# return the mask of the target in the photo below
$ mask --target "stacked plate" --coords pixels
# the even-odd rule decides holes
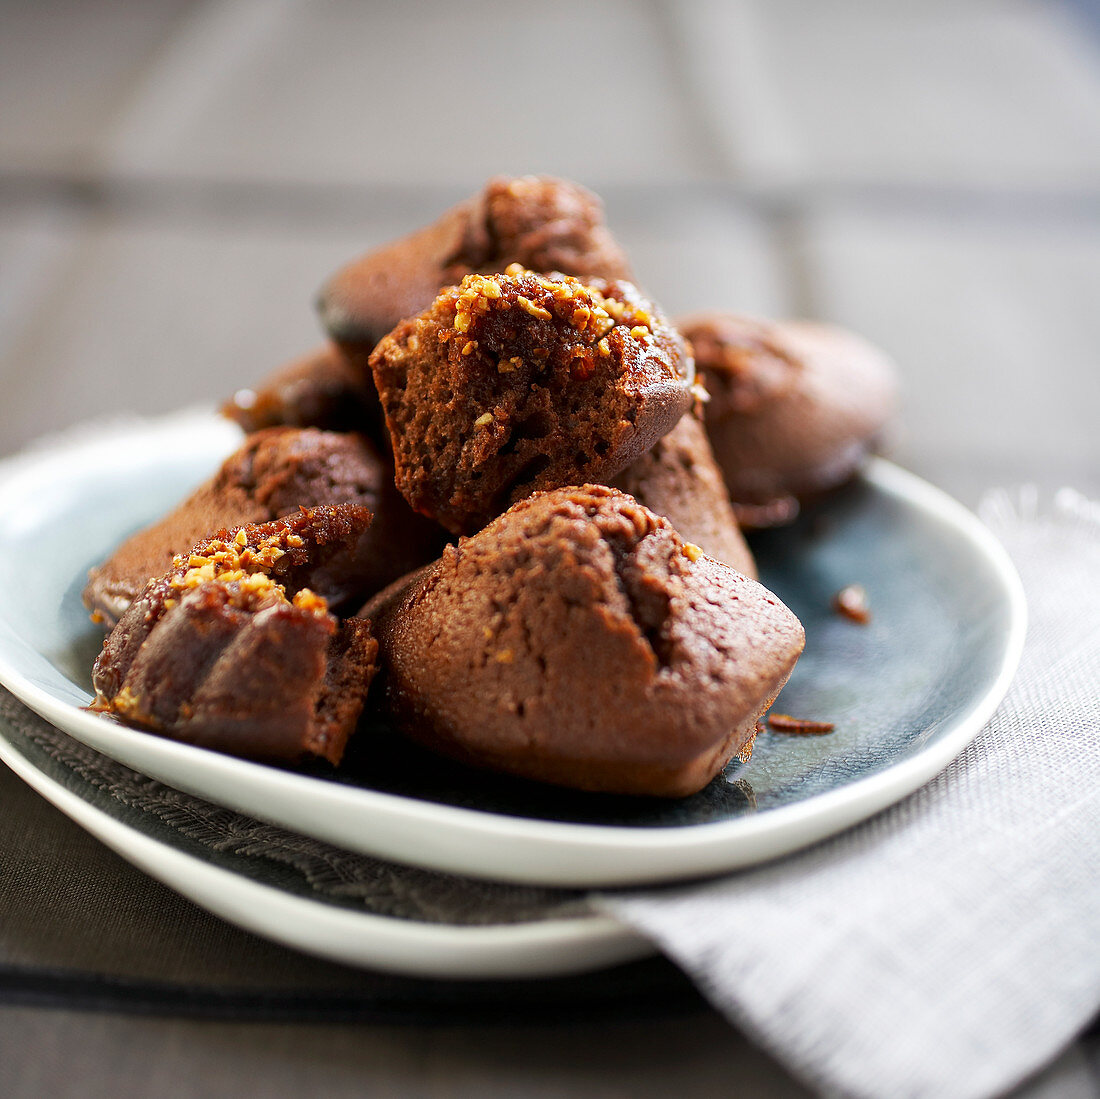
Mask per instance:
[[[783,711],[836,724],[823,736],[760,735],[749,764],[734,763],[701,793],[676,803],[578,794],[462,770],[364,729],[346,766],[334,774],[306,774],[250,763],[135,731],[89,711],[91,665],[103,637],[79,601],[86,572],[128,534],[159,516],[214,469],[239,442],[237,429],[204,411],[109,428],[9,462],[0,471],[0,683],[53,726],[18,720],[17,707],[0,708],[0,757],[61,810],[140,868],[216,914],[271,939],[335,960],[403,973],[449,977],[514,977],[585,971],[646,954],[650,945],[594,908],[589,892],[716,875],[783,855],[843,829],[907,795],[940,770],[971,741],[1006,690],[1022,646],[1025,612],[1017,578],[1004,553],[975,517],[936,489],[883,460],[812,516],[754,542],[762,578],[799,616],[807,629],[807,649],[778,705]],[[870,593],[872,621],[859,626],[832,611],[833,595],[854,582]]]

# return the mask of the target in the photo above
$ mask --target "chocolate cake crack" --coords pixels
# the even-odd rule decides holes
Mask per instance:
[[[669,668],[673,661],[673,648],[666,629],[672,597],[673,576],[662,577],[641,562],[639,550],[648,538],[648,534],[632,540],[629,536],[623,537],[622,532],[605,529],[601,524],[601,535],[610,552],[616,583],[625,600],[629,614],[637,629],[640,637],[650,648],[660,668]]]

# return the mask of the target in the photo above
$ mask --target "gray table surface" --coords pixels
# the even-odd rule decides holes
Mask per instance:
[[[1100,497],[1100,19],[1090,5],[976,0],[919,4],[797,0],[593,0],[578,6],[239,0],[56,0],[32,5],[3,0],[0,16],[0,456],[79,421],[216,401],[320,341],[310,299],[326,274],[356,253],[425,222],[495,172],[547,172],[575,178],[598,190],[644,285],[671,313],[706,307],[838,321],[877,341],[899,361],[906,390],[905,423],[893,456],[971,505],[991,485],[1073,486]],[[322,1083],[327,1094],[663,1096],[672,1084],[689,1094],[799,1095],[801,1088],[771,1059],[711,1013],[477,1027],[215,1022],[9,1004],[0,1008],[0,1092],[6,1095],[301,1094]],[[32,852],[3,889],[25,892],[23,916],[0,927],[0,962],[92,972],[122,970],[133,924],[172,924],[200,967],[204,941],[241,963],[309,979],[314,963],[225,928],[115,859],[5,772],[0,775],[4,852]],[[81,942],[82,913],[122,898],[117,936]]]

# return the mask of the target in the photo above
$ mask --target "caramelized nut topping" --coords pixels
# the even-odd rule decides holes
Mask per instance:
[[[798,735],[818,735],[832,732],[835,727],[833,723],[829,722],[800,719],[784,714],[770,713],[767,718],[768,725],[773,731]]]
[[[669,430],[690,404],[695,365],[681,336],[630,282],[543,275],[512,264],[505,274],[472,273],[441,291],[427,310],[404,321],[375,346],[369,361],[395,458],[395,484],[414,509],[457,533],[473,533],[514,500],[539,489],[603,481],[616,474]]]
[[[231,604],[242,609],[255,610],[276,604],[289,603],[313,615],[324,616],[329,612],[326,600],[306,589],[299,591],[292,600],[287,597],[285,586],[269,575],[268,570],[289,550],[303,545],[303,538],[285,529],[263,539],[254,545],[249,545],[247,532],[243,527],[229,540],[215,539],[205,544],[201,553],[192,552],[186,558],[179,554],[173,559],[176,573],[169,578],[169,585],[173,592],[181,594],[207,583],[218,583],[226,588]],[[165,606],[173,606],[178,600],[170,596]]]
[[[538,320],[560,322],[571,330],[580,343],[573,355],[573,359],[590,357],[592,344],[604,358],[612,353],[606,337],[616,325],[622,324],[633,339],[648,340],[653,338],[654,317],[644,308],[604,294],[599,287],[568,276],[546,276],[527,271],[513,263],[504,275],[475,274],[466,276],[453,293],[454,318],[450,334],[439,338],[445,342],[458,334],[468,334],[491,312],[517,309]],[[522,359],[513,356],[499,361],[497,368],[503,374],[523,366]],[[469,355],[479,348],[479,341],[475,339],[464,343],[462,354]],[[591,368],[583,363],[579,369],[590,374]]]
[[[858,624],[865,625],[871,621],[871,615],[867,593],[864,587],[858,584],[852,584],[846,586],[836,593],[833,599],[832,606],[835,612]]]
[[[763,722],[757,721],[753,730],[738,753],[737,758],[740,763],[746,764],[750,761],[756,738],[764,729]]]

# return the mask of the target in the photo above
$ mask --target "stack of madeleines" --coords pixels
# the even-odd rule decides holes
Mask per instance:
[[[141,729],[240,756],[291,765],[320,760],[337,766],[355,730],[390,729],[461,763],[582,790],[678,798],[701,790],[735,756],[746,759],[759,721],[786,682],[804,646],[798,618],[760,583],[741,528],[789,524],[801,506],[849,480],[881,440],[897,404],[894,370],[881,353],[847,332],[820,325],[701,313],[672,322],[634,285],[628,261],[604,223],[601,201],[580,186],[547,177],[497,178],[427,228],[359,258],[328,280],[317,303],[329,342],[231,399],[224,410],[248,435],[217,473],[160,521],[131,537],[91,573],[83,596],[95,619],[113,627],[94,666],[95,707]]]

